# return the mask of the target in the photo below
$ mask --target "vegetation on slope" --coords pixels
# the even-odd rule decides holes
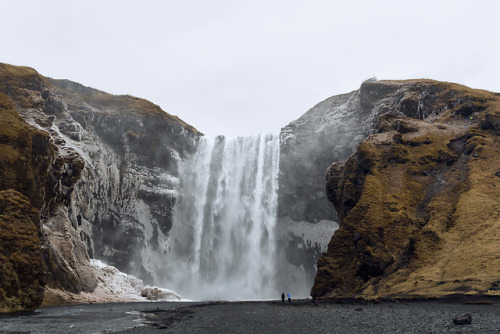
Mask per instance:
[[[385,112],[379,117],[376,127],[379,131],[362,142],[357,151],[344,165],[334,164],[327,172],[327,192],[342,219],[341,227],[333,236],[328,248],[318,262],[318,271],[311,294],[315,297],[330,298],[356,297],[370,298],[435,297],[457,294],[474,294],[499,295],[500,273],[500,98],[495,94],[458,85],[425,80],[418,81],[366,83],[360,90],[365,92],[365,108],[382,108]]]
[[[50,149],[47,135],[27,125],[20,117],[7,96],[0,93],[0,247],[0,312],[37,309],[43,299],[44,269],[42,259],[40,233],[40,210],[44,204],[43,194],[41,190],[47,176],[43,169],[47,167],[46,161],[50,159]]]
[[[47,287],[76,293],[93,290],[97,279],[89,267],[87,247],[88,237],[79,229],[81,217],[68,215],[69,208],[85,207],[89,203],[74,203],[74,188],[85,168],[92,168],[74,148],[67,143],[66,137],[83,145],[95,139],[109,145],[112,151],[132,166],[145,166],[153,170],[167,170],[175,175],[179,158],[194,150],[196,139],[202,134],[176,117],[164,112],[160,107],[145,100],[129,96],[115,96],[66,80],[55,80],[43,77],[31,68],[14,66],[0,63],[0,201],[0,244],[3,276],[0,282],[0,311],[27,310],[36,308],[42,300],[44,280]],[[162,230],[169,231],[173,199],[165,199],[161,193],[151,192],[147,189],[133,196],[139,196],[150,205],[152,214]],[[141,241],[132,235],[128,239],[118,240],[124,244]],[[22,275],[20,270],[31,270],[32,275]],[[12,247],[18,239],[23,248]],[[29,238],[33,242],[29,248],[24,240]],[[102,202],[107,202],[105,193]],[[101,225],[99,231],[106,231]],[[108,228],[116,229],[114,225]]]

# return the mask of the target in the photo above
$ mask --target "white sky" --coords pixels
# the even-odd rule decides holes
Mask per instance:
[[[0,21],[1,37],[0,62],[33,67],[43,75],[55,78],[64,78],[115,94],[129,94],[148,99],[209,135],[224,134],[231,137],[277,131],[327,97],[356,90],[364,79],[375,76],[379,79],[429,78],[460,83],[476,88],[500,92],[500,1],[426,0],[414,1],[252,0],[191,0],[85,1],[55,0],[49,1],[3,0]]]

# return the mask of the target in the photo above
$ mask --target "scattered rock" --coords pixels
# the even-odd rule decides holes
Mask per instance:
[[[180,296],[169,290],[156,287],[154,287],[146,286],[141,292],[141,296],[147,298],[147,299],[152,301],[167,300],[180,300]]]
[[[456,325],[471,325],[472,321],[471,316],[470,314],[466,314],[459,317],[453,319],[453,323]]]

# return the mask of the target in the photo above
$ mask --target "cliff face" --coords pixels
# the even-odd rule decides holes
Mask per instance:
[[[40,185],[48,182],[45,170],[55,154],[47,136],[42,132],[31,128],[23,121],[6,95],[0,93],[0,225],[1,240],[0,255],[0,312],[14,310],[35,309],[41,302],[43,298],[43,269],[39,222],[39,214],[43,206],[43,192],[39,191]]]
[[[153,261],[166,251],[166,237],[172,226],[172,218],[176,195],[175,187],[178,182],[178,162],[195,149],[196,140],[201,134],[195,129],[163,111],[157,106],[147,101],[130,96],[115,96],[68,81],[48,80],[65,105],[65,112],[74,120],[62,126],[68,132],[66,136],[86,160],[88,167],[83,172],[79,182],[75,185],[74,199],[69,211],[70,219],[77,223],[92,257],[101,259],[123,271],[141,278],[148,284],[152,284],[155,278],[153,273],[160,272]]]
[[[327,170],[326,183],[328,197],[333,203],[341,220],[340,228],[335,232],[326,251],[318,261],[318,269],[311,295],[322,298],[360,297],[365,298],[437,297],[454,294],[499,294],[498,287],[500,280],[500,214],[499,208],[500,188],[500,97],[496,94],[453,84],[424,80],[397,82],[387,81],[364,83],[360,90],[361,108],[378,115],[374,128],[375,133],[364,140],[353,155],[344,163],[335,163]]]
[[[316,262],[322,251],[326,249],[330,237],[338,226],[336,214],[332,204],[328,201],[324,185],[324,173],[333,161],[345,161],[355,150],[360,141],[367,137],[372,127],[373,120],[370,115],[365,115],[362,111],[359,90],[350,93],[329,98],[315,106],[298,119],[292,122],[282,129],[280,135],[280,159],[277,238],[279,254],[278,282],[285,282],[286,287],[300,296],[306,297],[309,293],[316,273]]]
[[[93,291],[98,279],[89,264],[89,256],[104,259],[110,264],[150,282],[154,280],[152,258],[159,257],[166,247],[166,233],[171,229],[178,161],[194,149],[199,133],[193,128],[147,101],[130,96],[115,96],[68,81],[45,78],[32,69],[0,64],[0,136],[2,153],[0,160],[2,167],[0,176],[2,240],[2,265],[10,278],[0,281],[0,308],[4,311],[36,308],[42,300],[44,281],[48,287],[74,292]],[[23,236],[23,243],[9,242],[9,235]],[[27,269],[30,275],[22,275]]]
[[[278,264],[276,281],[298,296],[306,296],[315,276],[312,295],[319,298],[360,297],[433,297],[457,293],[499,294],[500,196],[500,95],[456,85],[423,80],[398,82],[365,82],[358,91],[324,100],[281,131],[277,238]],[[178,163],[192,153],[201,133],[150,102],[130,96],[114,96],[70,81],[45,78],[32,69],[0,64],[0,312],[36,309],[44,297],[44,286],[76,293],[94,290],[99,279],[90,265],[89,257],[100,259],[149,283],[161,281],[166,266],[160,260],[169,249],[167,236],[171,229],[178,182]]]

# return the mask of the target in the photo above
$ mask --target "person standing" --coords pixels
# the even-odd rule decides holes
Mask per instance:
[[[291,294],[289,293],[287,293],[287,296],[289,304],[291,304]]]
[[[285,295],[283,291],[281,295],[282,303],[283,305],[285,300]]]

